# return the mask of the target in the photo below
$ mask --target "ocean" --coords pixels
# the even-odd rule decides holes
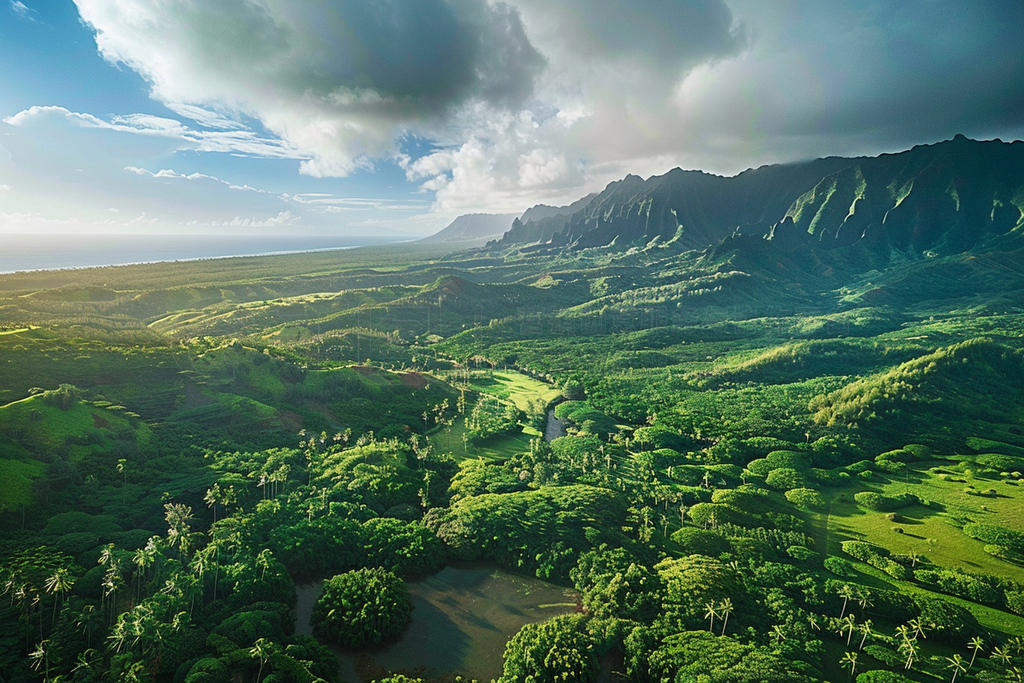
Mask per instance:
[[[354,248],[393,241],[386,238],[327,236],[151,235],[48,235],[0,234],[0,273],[41,270],[78,268],[243,256],[269,255]]]

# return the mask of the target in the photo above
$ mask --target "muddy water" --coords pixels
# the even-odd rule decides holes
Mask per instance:
[[[358,683],[385,675],[382,670],[429,676],[453,673],[487,682],[500,676],[505,642],[526,623],[538,622],[576,609],[577,592],[535,579],[519,576],[493,567],[474,564],[447,567],[431,577],[408,584],[414,608],[411,623],[399,638],[377,649],[353,652],[335,648],[341,666],[342,680]],[[310,615],[321,589],[320,583],[298,587],[297,633],[310,633]]]

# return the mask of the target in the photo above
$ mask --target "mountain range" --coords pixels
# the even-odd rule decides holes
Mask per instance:
[[[728,177],[678,169],[645,180],[632,174],[567,207],[536,206],[514,220],[494,245],[500,248],[516,246],[530,250],[646,245],[653,240],[673,241],[686,248],[704,249],[736,234],[764,238],[785,249],[809,244],[827,250],[858,245],[885,257],[892,251],[912,256],[959,253],[1024,230],[1024,142],[974,141],[960,135],[951,140],[875,157],[831,157],[805,162],[765,166]],[[462,217],[430,240],[464,232],[463,222],[477,217]],[[503,214],[487,225],[494,231],[510,217]]]

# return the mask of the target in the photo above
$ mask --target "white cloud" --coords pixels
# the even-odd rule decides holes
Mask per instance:
[[[341,0],[299,4],[288,0],[197,2],[177,0],[156,4],[143,0],[76,0],[82,18],[95,29],[98,48],[109,61],[127,64],[151,83],[153,96],[180,113],[202,119],[195,109],[240,112],[257,117],[266,127],[308,157],[301,166],[304,173],[317,177],[345,175],[368,164],[368,158],[395,153],[395,137],[411,126],[444,127],[454,112],[469,103],[483,103],[499,109],[514,107],[529,97],[544,61],[527,40],[517,12],[508,5],[477,0],[421,0],[417,2],[364,3]]]
[[[31,15],[35,14],[35,10],[30,8],[18,0],[10,0],[10,8],[12,12],[22,19],[27,19],[31,21],[35,21],[35,18]]]
[[[405,160],[409,177],[419,179],[425,192],[438,192],[436,210],[518,210],[540,200],[572,199],[606,177],[626,153],[636,156],[628,144],[639,139],[656,150],[659,136],[651,131],[672,113],[671,88],[694,66],[733,55],[743,44],[743,32],[722,0],[658,0],[626,6],[615,0],[514,0],[508,4],[474,0],[423,0],[417,3],[385,2],[372,6],[350,0],[303,4],[283,0],[203,2],[176,0],[155,4],[141,0],[75,0],[83,19],[94,28],[101,53],[109,60],[130,66],[150,82],[153,96],[177,112],[205,126],[239,134],[244,130],[232,127],[243,115],[256,118],[302,160],[301,172],[314,177],[342,176],[373,167],[374,159],[397,155],[397,138],[409,133],[437,142],[442,149],[423,160]],[[215,149],[212,135],[203,136],[204,149]]]
[[[279,139],[262,137],[250,130],[193,130],[176,120],[144,114],[116,116],[106,121],[90,114],[74,112],[58,106],[34,106],[2,119],[6,123],[17,128],[32,125],[50,125],[55,119],[63,119],[74,126],[165,139],[167,147],[177,150],[191,150],[203,152],[217,152],[264,158],[293,159],[301,160],[307,158],[293,146]]]

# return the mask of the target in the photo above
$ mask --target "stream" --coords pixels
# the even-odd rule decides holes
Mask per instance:
[[[553,409],[548,410],[545,432],[545,440],[549,442],[557,438],[566,436],[566,431],[564,422],[556,417]]]

